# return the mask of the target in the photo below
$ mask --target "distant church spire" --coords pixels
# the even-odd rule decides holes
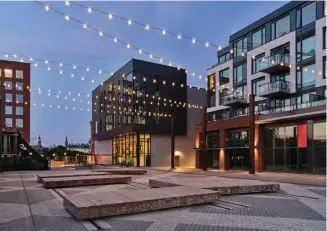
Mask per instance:
[[[66,135],[65,144],[65,148],[68,148],[68,140]]]
[[[42,146],[42,141],[40,135],[38,137],[38,146]]]

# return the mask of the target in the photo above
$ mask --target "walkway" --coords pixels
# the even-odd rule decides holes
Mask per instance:
[[[246,171],[238,171],[234,170],[230,171],[224,171],[209,169],[205,171],[199,169],[189,168],[177,168],[172,172],[184,173],[195,174],[199,174],[212,176],[216,176],[230,178],[257,180],[284,183],[288,183],[304,185],[319,186],[326,186],[326,176],[322,175],[305,174],[283,173],[264,172],[254,174],[254,175],[250,174]],[[165,171],[171,171],[171,168],[150,168],[154,170]]]

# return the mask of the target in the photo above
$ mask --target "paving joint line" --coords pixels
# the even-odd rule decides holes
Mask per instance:
[[[19,174],[21,179],[24,190],[24,191],[26,198],[30,213],[32,221],[35,231],[37,231],[37,230],[33,214],[32,213],[31,207],[29,201],[26,190],[24,182],[21,174]]]
[[[321,198],[306,196],[299,195],[284,193],[280,193],[276,192],[276,194],[284,195],[292,197],[301,197],[310,199],[314,199],[317,200]]]
[[[251,206],[239,203],[233,202],[222,200],[220,198],[219,202],[220,201],[224,203],[236,205],[244,207],[249,207]]]

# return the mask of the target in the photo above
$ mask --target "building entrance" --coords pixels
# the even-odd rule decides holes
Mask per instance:
[[[249,149],[247,148],[241,148],[237,149],[225,150],[225,152],[227,155],[227,163],[226,165],[228,170],[248,170],[249,164]]]

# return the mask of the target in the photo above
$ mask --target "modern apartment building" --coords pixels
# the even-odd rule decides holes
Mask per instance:
[[[91,146],[91,152],[97,154],[97,159],[104,164],[119,164],[125,161],[134,166],[146,166],[169,167],[171,163],[171,136],[173,127],[175,138],[174,150],[176,166],[195,167],[195,153],[193,146],[195,135],[195,125],[201,121],[201,108],[206,102],[206,90],[187,87],[186,70],[140,60],[132,59],[92,92],[92,97]]]
[[[29,89],[30,83],[30,64],[28,63],[0,60],[0,122],[1,129],[8,132],[19,131],[22,135],[23,139],[30,143],[30,93]],[[10,142],[4,137],[2,143],[4,146],[3,152],[7,154],[9,145]]]
[[[208,167],[225,170],[249,168],[249,94],[255,94],[255,171],[262,171],[320,173],[326,173],[326,38],[326,6],[324,1],[292,1],[271,13],[229,36],[229,46],[217,51],[218,63],[208,69],[208,84],[206,133],[203,124],[197,125],[196,145],[197,155],[196,167],[200,167],[203,163],[208,163]],[[203,155],[204,151],[205,144],[208,155]],[[206,134],[206,144],[204,140],[204,134]]]

